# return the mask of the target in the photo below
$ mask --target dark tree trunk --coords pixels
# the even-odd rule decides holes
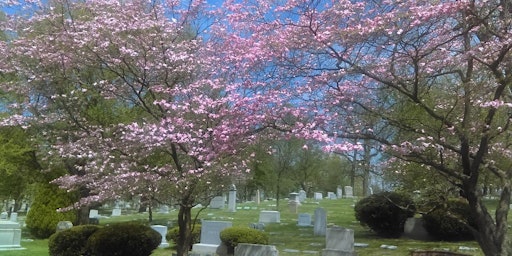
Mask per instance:
[[[190,250],[193,243],[192,238],[192,213],[191,215],[192,206],[187,200],[183,200],[178,213],[179,238],[176,247],[177,252],[177,256],[188,256]]]

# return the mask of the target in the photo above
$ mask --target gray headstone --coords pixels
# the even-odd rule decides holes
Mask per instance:
[[[337,197],[335,193],[333,192],[328,192],[328,193],[327,197],[332,200],[337,199]]]
[[[354,231],[351,229],[347,229],[340,227],[333,227],[327,229],[326,236],[326,249],[330,249],[342,251],[347,252],[354,252]]]
[[[232,185],[229,192],[228,201],[228,211],[231,212],[236,212],[236,201],[237,193],[235,185]]]
[[[248,244],[245,243],[239,243],[235,248],[234,252],[234,256],[277,256],[279,255],[278,251],[275,246],[271,245]]]
[[[424,220],[421,218],[416,218],[412,217],[407,219],[404,225],[404,234],[403,232],[404,237],[410,238],[411,239],[427,241],[432,239],[432,238],[424,227]]]
[[[298,216],[298,224],[296,225],[303,227],[310,227],[311,225],[311,215],[307,213],[300,213]]]
[[[58,232],[60,231],[69,229],[73,227],[73,225],[71,221],[59,221],[57,224],[56,231]]]
[[[226,228],[230,227],[232,226],[232,222],[224,221],[209,221],[203,220],[201,224],[201,230],[200,243],[203,244],[209,244],[220,245],[221,243],[220,236],[220,232]]]
[[[280,223],[280,212],[278,211],[260,211],[259,218],[259,222],[262,223]]]
[[[315,192],[314,195],[314,199],[317,200],[322,200],[323,198],[323,194],[320,192]]]
[[[158,246],[161,248],[165,248],[169,247],[169,244],[166,239],[166,235],[167,233],[168,227],[163,225],[152,225],[151,228],[159,233],[162,237],[161,244]]]
[[[220,196],[217,196],[211,199],[209,207],[213,209],[222,209],[226,206],[225,205],[224,197]]]
[[[0,215],[0,220],[7,220],[8,218],[8,213],[6,212],[2,212]]]
[[[169,212],[169,206],[165,205],[161,205],[159,209],[159,213],[166,214],[170,213]]]
[[[318,236],[322,236],[326,235],[327,218],[327,214],[324,208],[318,208],[315,210],[314,219],[314,235]]]
[[[345,198],[353,198],[353,188],[350,186],[346,186],[344,187],[345,193]]]

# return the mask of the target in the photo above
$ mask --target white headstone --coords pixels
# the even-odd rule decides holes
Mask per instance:
[[[99,214],[98,210],[94,209],[91,209],[89,213],[89,218],[99,218]]]
[[[169,212],[169,206],[165,205],[161,205],[159,209],[159,213],[166,214],[170,213]]]
[[[299,202],[303,203],[303,201],[304,203],[307,197],[306,191],[302,190],[300,190],[299,193]]]
[[[0,215],[0,220],[7,220],[8,218],[8,212],[2,212]]]
[[[209,207],[213,209],[222,209],[226,206],[225,205],[224,197],[220,196],[217,196],[211,199]]]
[[[280,223],[280,212],[278,211],[260,211],[259,218],[259,222],[262,223]]]
[[[343,195],[341,186],[338,186],[337,189],[337,198],[340,199],[341,199]]]
[[[311,215],[307,213],[300,213],[298,216],[298,224],[296,225],[303,227],[310,227],[311,225]]]
[[[10,221],[15,222],[17,222],[17,218],[18,214],[17,212],[12,212],[10,217]]]
[[[328,192],[328,198],[332,200],[337,199],[337,195],[333,192]]]
[[[315,192],[314,195],[314,199],[317,200],[322,200],[323,198],[323,194],[320,192]]]
[[[353,188],[350,186],[346,186],[344,187],[345,193],[345,198],[353,198]]]
[[[21,240],[21,231],[20,224],[16,222],[8,221],[0,221],[0,249],[5,250],[13,250],[20,249],[22,248],[20,244]]]
[[[158,246],[161,248],[165,248],[169,247],[169,243],[167,242],[166,238],[168,227],[163,225],[152,225],[151,228],[158,232],[162,237],[161,244]]]
[[[318,208],[315,210],[314,219],[314,235],[318,236],[322,236],[326,235],[327,218],[327,214],[324,208]]]
[[[112,211],[111,217],[112,216],[121,216],[121,209],[119,208],[114,208]]]

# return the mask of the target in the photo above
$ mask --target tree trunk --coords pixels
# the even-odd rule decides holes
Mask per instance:
[[[88,206],[83,206],[79,208],[77,212],[77,219],[76,221],[78,225],[84,225],[89,224],[89,213],[90,207]]]
[[[177,256],[188,256],[190,250],[193,242],[192,239],[192,217],[191,211],[192,209],[191,204],[185,203],[181,203],[178,215],[179,237],[176,247],[177,251]]]
[[[473,217],[476,221],[477,229],[473,233],[484,254],[488,256],[503,256],[512,255],[512,252],[509,241],[507,237],[507,231],[508,227],[507,220],[511,195],[510,190],[511,188],[509,180],[504,180],[503,190],[496,209],[495,220],[491,215],[484,204],[480,193],[477,189],[476,184],[471,184],[471,182],[466,182],[464,185],[464,191],[469,203],[471,212]]]

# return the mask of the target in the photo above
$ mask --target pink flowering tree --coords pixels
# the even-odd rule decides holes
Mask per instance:
[[[337,138],[366,139],[380,142],[382,152],[390,154],[399,162],[417,164],[426,170],[438,173],[460,190],[470,206],[472,216],[477,224],[472,230],[485,255],[511,255],[507,237],[512,171],[510,167],[511,150],[510,138],[512,67],[512,4],[508,1],[443,0],[439,1],[273,1],[225,1],[224,7],[226,23],[213,30],[219,35],[224,35],[228,58],[244,61],[245,65],[259,68],[259,72],[253,72],[251,79],[269,88],[288,86],[290,94],[297,94],[296,102],[316,116],[315,125],[310,124],[308,128],[320,129]],[[482,199],[481,183],[484,176],[492,175],[499,183],[501,192],[495,213],[487,208]],[[359,118],[362,114],[378,121],[371,129]],[[331,147],[333,151],[344,147]]]
[[[221,191],[231,176],[247,171],[246,162],[241,156],[246,155],[245,148],[258,139],[257,135],[268,134],[269,127],[284,131],[303,131],[307,126],[299,122],[303,110],[290,107],[291,97],[279,87],[265,88],[263,83],[250,79],[251,67],[234,58],[227,58],[233,53],[225,51],[223,41],[211,34],[208,41],[201,37],[201,32],[215,21],[215,12],[206,12],[202,2],[191,1],[186,7],[179,1],[54,1],[27,1],[21,2],[20,15],[11,15],[1,24],[9,39],[0,45],[0,73],[14,77],[0,83],[1,91],[18,96],[6,107],[14,113],[2,121],[3,125],[22,125],[28,127],[37,127],[46,138],[47,161],[61,158],[71,172],[53,181],[69,191],[84,190],[81,200],[71,207],[80,207],[129,194],[149,197],[157,193],[165,193],[179,204],[178,221],[181,241],[177,242],[178,255],[187,255],[192,242],[191,229],[195,220],[191,213],[192,207]]]

